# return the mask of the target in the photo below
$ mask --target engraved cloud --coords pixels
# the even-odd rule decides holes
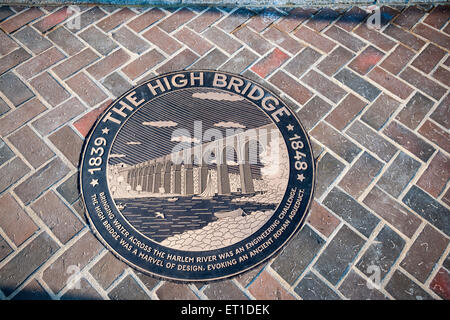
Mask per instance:
[[[207,92],[203,93],[194,93],[191,97],[208,100],[223,101],[238,101],[243,100],[243,98],[237,95],[225,93],[215,92]]]
[[[142,125],[148,126],[159,127],[174,127],[178,125],[179,124],[173,121],[155,121],[145,122],[146,121],[142,122]]]

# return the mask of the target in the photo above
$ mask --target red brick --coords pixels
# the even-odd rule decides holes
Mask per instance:
[[[164,60],[164,56],[155,49],[154,49],[139,57],[139,58],[131,62],[126,66],[122,70],[126,75],[132,79],[135,79],[146,72],[152,68],[156,65]]]
[[[234,32],[234,35],[259,54],[261,55],[265,55],[273,46],[271,44],[258,34],[249,29],[249,28],[245,26],[241,28]]]
[[[54,47],[53,47],[33,58],[20,66],[15,70],[25,78],[28,79],[46,69],[65,58],[64,54],[60,51]]]
[[[356,57],[349,65],[350,68],[363,75],[364,75],[368,72],[383,58],[384,54],[383,52],[379,50],[372,46],[369,46]]]
[[[97,104],[107,98],[104,92],[91,80],[83,73],[79,73],[66,81],[67,85],[76,93],[77,93],[79,97],[91,107]]]
[[[352,35],[346,31],[339,28],[335,26],[331,26],[333,27],[328,28],[325,34],[329,37],[340,43],[344,46],[353,51],[356,52],[360,51],[365,45],[365,43]]]
[[[414,154],[420,159],[425,162],[431,157],[435,150],[433,147],[419,137],[414,133],[401,125],[395,121],[392,121],[383,131],[383,133]]]
[[[294,35],[298,38],[310,44],[316,48],[324,52],[329,53],[334,48],[336,44],[333,41],[329,40],[318,33],[306,27],[302,26],[301,28],[296,31]]]
[[[407,32],[402,29],[391,24],[384,31],[385,34],[395,39],[400,42],[416,51],[419,51],[425,44],[425,42],[412,34],[412,33]]]
[[[278,21],[276,23],[277,28],[285,32],[290,33],[295,29],[303,22],[312,16],[317,10],[312,8],[295,8],[288,12],[289,14]]]
[[[449,240],[447,239],[432,227],[427,224],[410,248],[405,257],[399,265],[421,282],[424,283],[427,279],[438,260],[443,253],[448,244]]]
[[[378,67],[376,67],[368,74],[369,78],[370,78],[382,86],[386,89],[402,99],[406,99],[413,91],[413,89],[399,80],[394,76],[390,74]]]
[[[434,81],[424,76],[408,66],[400,75],[400,77],[423,92],[427,93],[429,95],[438,101],[445,94],[447,90],[443,87]]]
[[[388,51],[393,48],[396,44],[397,43],[393,41],[388,38],[381,33],[374,30],[368,28],[366,24],[362,23],[359,27],[354,30],[354,33],[365,39],[384,51]]]
[[[218,20],[223,16],[222,12],[215,8],[208,8],[207,10],[202,13],[188,24],[188,27],[195,31],[199,33],[202,32],[208,27]]]
[[[406,29],[410,29],[423,17],[425,13],[423,10],[416,6],[409,6],[399,15],[396,18],[393,22],[398,25]]]
[[[24,127],[12,134],[8,139],[14,146],[25,158],[34,168],[37,168],[54,156],[54,154],[41,139],[41,138],[36,135],[33,130],[26,126]]]
[[[439,66],[433,74],[433,77],[437,80],[441,82],[443,84],[449,87],[450,87],[450,71],[444,68]]]
[[[127,24],[128,28],[129,27],[136,32],[140,32],[149,26],[158,21],[162,19],[165,15],[163,11],[158,8],[152,8],[139,16]]]
[[[0,118],[0,135],[5,136],[11,132],[15,130],[41,113],[48,109],[39,101],[39,99],[35,98],[23,104],[21,107],[10,112],[2,118]]]
[[[437,29],[441,29],[446,23],[448,20],[449,14],[450,14],[448,5],[437,5],[432,11],[423,21],[425,23]]]
[[[75,122],[74,123],[74,127],[79,131],[82,136],[86,137],[92,127],[97,119],[110,104],[111,104],[112,100],[107,100],[101,105],[95,109],[85,115],[79,119]]]
[[[43,72],[42,74],[32,79],[30,83],[36,90],[47,102],[53,106],[57,106],[62,102],[70,97],[70,95],[51,75],[47,72]]]
[[[447,183],[450,178],[450,159],[445,155],[441,152],[438,152],[433,158],[426,169],[417,182],[417,185],[434,197],[437,198],[445,188]]]
[[[318,64],[317,68],[324,73],[329,76],[334,74],[349,61],[353,58],[354,54],[348,50],[341,46],[339,46],[330,53]]]
[[[382,163],[365,151],[361,156],[353,165],[350,169],[341,180],[339,183],[340,187],[356,199],[361,195],[379,173],[383,167]]]
[[[271,8],[266,8],[257,15],[252,18],[246,25],[248,26],[257,32],[261,32],[268,27],[268,26],[281,17],[281,13],[276,10],[277,9]]]
[[[408,237],[411,238],[421,223],[421,219],[404,207],[398,202],[386,194],[386,193],[376,186],[373,187],[373,188],[363,201],[364,203],[382,218],[384,219],[398,230]]]
[[[354,95],[350,93],[326,118],[325,120],[336,128],[341,131],[356,117],[367,104],[363,101]]]
[[[422,125],[418,131],[419,133],[429,140],[433,142],[443,149],[450,153],[450,135],[449,133],[433,123],[432,121],[426,120],[426,122]]]
[[[144,38],[145,38],[157,46],[165,52],[169,54],[173,53],[182,47],[183,46],[176,41],[176,40],[156,26],[150,29],[143,34]]]
[[[293,296],[286,291],[280,284],[277,280],[272,277],[267,271],[263,271],[252,283],[248,288],[250,292],[256,299],[261,300],[295,300]]]
[[[332,213],[327,209],[316,201],[314,200],[311,206],[307,221],[308,223],[325,236],[328,237],[330,236],[340,223],[340,220]]]
[[[115,28],[126,21],[132,18],[136,15],[133,11],[128,8],[123,8],[104,19],[97,23],[97,26],[104,31],[107,32]]]
[[[49,139],[64,156],[76,167],[78,167],[79,160],[82,146],[83,142],[81,138],[68,126],[65,126],[49,136]]]
[[[198,58],[198,57],[195,53],[188,49],[185,49],[156,70],[159,74],[178,70],[182,70],[184,69],[195,62]]]
[[[290,53],[293,54],[297,53],[299,51],[304,48],[304,46],[287,34],[274,27],[270,27],[264,32],[263,36],[276,44]]]
[[[158,24],[158,27],[167,32],[170,33],[193,18],[196,14],[190,10],[186,8],[182,8],[173,14],[168,17]]]
[[[46,32],[62,22],[71,16],[75,13],[75,10],[71,10],[67,7],[63,7],[42,19],[33,25],[34,27],[42,33]]]
[[[58,77],[64,80],[75,73],[93,62],[99,58],[99,57],[94,51],[88,48],[73,56],[58,65],[52,69]]]
[[[450,276],[448,271],[443,268],[440,268],[431,282],[429,287],[432,290],[441,297],[446,300],[450,300]]]
[[[433,44],[429,44],[414,60],[411,65],[424,72],[425,73],[430,73],[439,62],[446,54],[446,52]]]
[[[204,55],[207,52],[213,47],[210,43],[194,32],[186,28],[183,28],[173,35],[175,36],[174,37],[185,44],[187,46],[195,52],[200,55]]]
[[[19,246],[32,235],[38,230],[38,228],[31,218],[28,215],[24,209],[22,209],[15,199],[8,193],[0,197],[0,214],[2,218],[0,221],[0,226],[5,233],[13,243],[17,246]]]
[[[122,49],[118,49],[120,50],[115,51],[86,69],[87,72],[91,74],[94,78],[98,80],[104,77],[118,68],[130,59],[130,56]]]
[[[72,265],[75,265],[81,269],[93,258],[101,251],[103,247],[100,243],[90,232],[87,232],[79,239],[59,257],[48,268],[44,270],[42,278],[47,284],[53,292],[57,293],[67,284],[67,280],[71,275],[67,268]]]
[[[21,48],[18,49],[0,58],[0,75],[17,66],[30,58],[31,58],[31,56],[25,49]]]
[[[399,43],[398,45],[394,50],[380,65],[382,67],[396,76],[414,56],[415,52]]]
[[[447,49],[448,50],[450,50],[450,37],[443,33],[435,30],[422,23],[419,23],[414,29],[414,33],[415,33],[425,38],[438,45]]]
[[[229,54],[232,54],[242,47],[242,44],[234,39],[229,35],[226,33],[215,27],[211,27],[203,33],[203,37],[204,36],[209,40]]]
[[[42,135],[44,136],[51,132],[63,124],[69,121],[83,112],[85,108],[77,98],[74,97],[57,107],[52,109],[43,116],[36,120],[32,123],[33,127]]]
[[[251,69],[253,71],[263,78],[265,78],[275,70],[279,68],[289,57],[289,56],[280,50],[275,48],[272,52],[255,64]]]
[[[336,103],[342,99],[346,94],[347,92],[337,85],[319,73],[311,69],[306,75],[301,78],[301,81],[307,84],[332,101]]]
[[[312,93],[306,88],[294,79],[286,74],[286,73],[280,70],[275,73],[270,79],[269,81],[278,88],[286,93],[302,105],[303,105],[312,97]]]
[[[11,33],[32,21],[44,15],[43,11],[36,7],[32,7],[27,10],[20,13],[16,16],[7,20],[0,24],[0,28],[4,30],[7,33]]]

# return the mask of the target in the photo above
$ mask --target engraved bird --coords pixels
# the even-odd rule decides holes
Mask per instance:
[[[161,217],[159,218],[165,219],[165,217],[163,213],[159,212],[155,212],[155,217]]]

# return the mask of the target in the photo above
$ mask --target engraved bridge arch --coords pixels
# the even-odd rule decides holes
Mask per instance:
[[[235,165],[239,167],[240,193],[245,194],[255,193],[251,164],[256,164],[262,152],[266,150],[272,140],[281,139],[281,135],[273,123],[261,127],[239,132],[233,135],[200,144],[196,144],[192,147],[173,152],[164,156],[149,160],[127,167],[119,168],[118,173],[125,177],[127,184],[132,188],[130,190],[154,193],[161,193],[185,195],[193,195],[203,193],[207,187],[209,168],[214,165],[216,172],[217,195],[227,195],[231,194],[229,165]]]

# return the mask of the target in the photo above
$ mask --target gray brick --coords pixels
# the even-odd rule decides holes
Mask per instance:
[[[403,274],[401,271],[397,270],[392,277],[388,283],[385,287],[386,291],[390,293],[395,299],[402,300],[432,300],[433,298],[417,284]]]
[[[381,91],[377,88],[353,72],[347,69],[342,69],[339,73],[335,75],[335,78],[354,91],[367,99],[367,100],[372,101],[379,95]]]
[[[0,194],[4,191],[10,186],[15,183],[30,171],[29,167],[19,158],[16,158],[11,161],[0,168]]]
[[[376,100],[367,110],[360,119],[363,121],[373,128],[373,129],[378,130],[384,126],[384,125],[395,111],[396,111],[400,104],[400,103],[387,95],[381,94]]]
[[[361,205],[354,199],[339,189],[334,187],[323,201],[323,204],[342,218],[360,232],[367,237],[369,237],[373,230],[377,225],[380,220]]]
[[[315,191],[315,197],[320,198],[324,193],[327,189],[339,175],[345,167],[345,165],[335,158],[329,153],[325,153],[319,160],[317,166],[317,179]]]
[[[1,269],[0,276],[0,286],[7,297],[10,294],[37,269],[52,255],[58,250],[58,245],[51,239],[47,233],[43,232],[23,249]]]
[[[102,80],[102,84],[114,95],[117,97],[121,96],[123,94],[133,86],[124,78],[118,73],[114,72]]]
[[[300,121],[307,131],[314,127],[317,122],[321,119],[331,110],[332,106],[319,97],[320,96],[315,96],[296,113],[300,117]]]
[[[70,170],[59,158],[55,158],[50,162],[46,165],[37,171],[14,189],[15,192],[18,196],[26,205],[36,198],[48,188],[67,174]]]
[[[119,46],[105,34],[98,29],[92,26],[78,35],[101,54],[106,56],[107,55],[116,48]]]
[[[4,239],[4,238],[0,236],[0,262],[12,252],[13,250],[9,245]]]
[[[27,26],[14,34],[14,37],[21,42],[33,52],[33,53],[38,54],[44,51],[52,46],[52,43],[47,39],[42,36],[36,31],[32,27]]]
[[[309,47],[307,47],[296,55],[284,68],[293,75],[298,78],[312,65],[321,57],[320,53]]]
[[[0,91],[16,106],[17,106],[28,100],[34,96],[33,92],[14,74],[11,72],[6,73],[0,76]]]
[[[294,290],[302,299],[307,300],[339,300],[340,298],[338,294],[337,294],[326,284],[313,273],[309,272],[309,273],[305,275],[303,279],[302,279]]]
[[[387,300],[387,297],[375,288],[369,289],[367,284],[367,280],[364,279],[360,276],[354,271],[352,270],[348,275],[341,285],[340,284],[339,290],[342,294],[351,300]]]
[[[0,99],[0,116],[6,113],[10,110],[10,108],[5,101],[1,98]]]
[[[304,225],[298,234],[292,239],[278,256],[272,264],[272,268],[279,273],[282,278],[292,285],[295,281],[304,271],[311,262],[323,245],[325,241],[307,225]]]
[[[405,152],[400,152],[393,162],[391,164],[377,183],[378,186],[394,197],[397,198],[403,190],[408,184],[415,175],[420,167],[420,163],[409,156]]]
[[[421,93],[417,92],[408,102],[406,105],[396,117],[397,121],[398,120],[411,129],[415,129],[420,123],[434,104],[432,100],[421,94]]]
[[[358,269],[369,277],[373,274],[373,270],[369,270],[369,267],[374,265],[380,268],[381,274],[381,279],[383,279],[397,260],[406,242],[395,232],[389,227],[385,225],[359,261],[356,266]]]
[[[129,275],[119,283],[108,295],[112,300],[150,300],[150,298],[131,275]]]
[[[342,277],[349,271],[349,267],[364,244],[364,240],[348,227],[344,224],[325,249],[316,263],[314,267],[324,277],[333,284],[337,284]]]
[[[15,156],[14,152],[8,147],[4,141],[0,138],[0,166]]]
[[[73,55],[77,53],[82,50],[85,46],[79,39],[66,29],[62,27],[59,27],[52,31],[47,35],[52,41],[69,55]]]
[[[414,185],[413,185],[403,199],[403,202],[410,208],[429,222],[449,236],[450,236],[450,210],[445,207],[435,200],[421,189]]]
[[[397,150],[392,144],[371,129],[363,123],[359,121],[355,121],[347,130],[346,133],[356,141],[360,144],[368,149],[377,155],[383,160],[387,162],[394,156]]]

